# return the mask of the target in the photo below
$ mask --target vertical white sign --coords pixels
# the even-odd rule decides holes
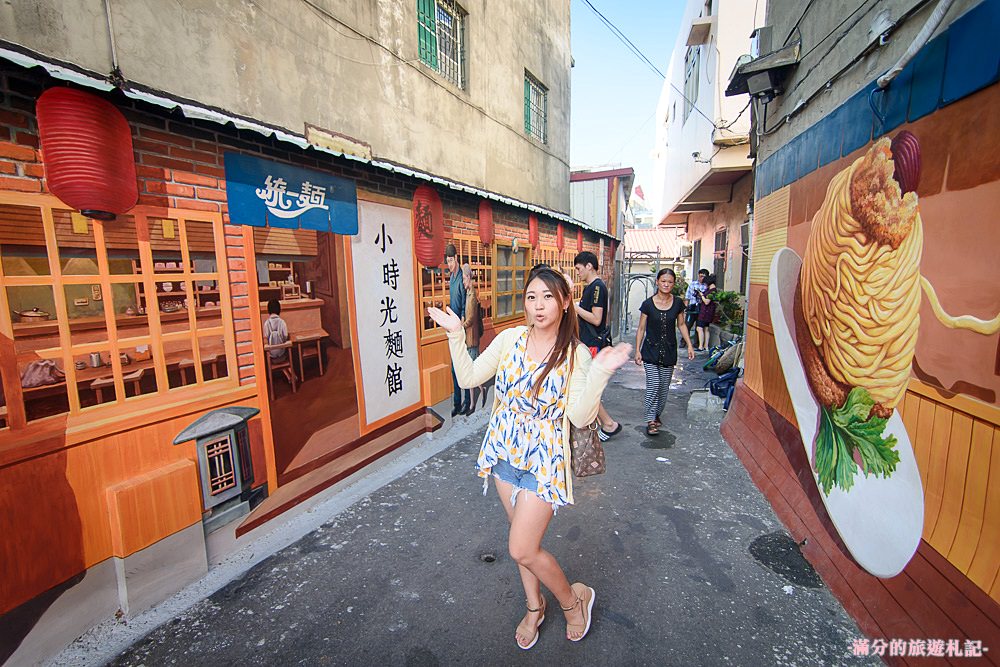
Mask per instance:
[[[413,276],[413,244],[410,210],[397,207],[362,201],[358,201],[359,233],[352,237],[351,244],[356,307],[355,320],[358,337],[358,355],[361,367],[366,425],[418,403],[421,397]]]

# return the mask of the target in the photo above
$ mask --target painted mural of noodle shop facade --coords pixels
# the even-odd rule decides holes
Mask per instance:
[[[0,663],[34,663],[119,611],[132,616],[202,576],[208,568],[208,543],[225,531],[238,537],[442,422],[429,408],[452,395],[446,338],[422,312],[449,299],[444,257],[419,259],[429,231],[441,245],[453,242],[470,265],[486,315],[486,336],[524,321],[521,290],[532,263],[543,261],[569,268],[578,245],[556,249],[558,222],[552,217],[402,173],[300,148],[229,126],[186,119],[150,104],[75,86],[6,62],[0,65],[0,437]],[[114,108],[132,141],[125,155],[134,162],[138,194],[113,221],[88,218],[50,191],[50,167],[35,107],[44,90],[73,89]],[[577,242],[609,264],[614,246],[590,231]],[[414,196],[419,191],[437,201],[435,214],[416,225]],[[264,336],[274,309],[286,324],[280,336]],[[484,241],[483,218],[488,214],[490,237]]]
[[[994,37],[1000,3],[989,0],[971,8],[926,45],[885,91],[872,82],[757,164],[745,373],[721,430],[813,565],[870,638],[970,640],[1000,652],[1000,270],[996,264],[1000,238],[1000,90],[997,80],[1000,55]]]

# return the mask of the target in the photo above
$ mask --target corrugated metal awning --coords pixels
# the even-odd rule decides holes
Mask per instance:
[[[630,229],[625,232],[623,245],[626,253],[633,252],[639,252],[652,253],[662,258],[677,258],[681,256],[681,247],[686,241],[682,227],[660,229],[648,229],[642,230]]]

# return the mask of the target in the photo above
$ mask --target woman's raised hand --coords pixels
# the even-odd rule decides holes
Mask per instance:
[[[462,324],[460,318],[453,312],[449,306],[446,306],[444,310],[434,307],[428,307],[427,312],[431,319],[448,332],[452,332],[462,329]]]
[[[611,347],[607,347],[600,350],[593,361],[606,370],[615,371],[630,360],[633,347],[628,343],[623,342]]]

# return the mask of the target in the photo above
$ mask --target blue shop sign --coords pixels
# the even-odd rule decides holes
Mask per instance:
[[[231,224],[321,231],[353,236],[358,233],[358,215],[355,183],[351,180],[264,159],[227,152],[224,157],[229,215]]]

